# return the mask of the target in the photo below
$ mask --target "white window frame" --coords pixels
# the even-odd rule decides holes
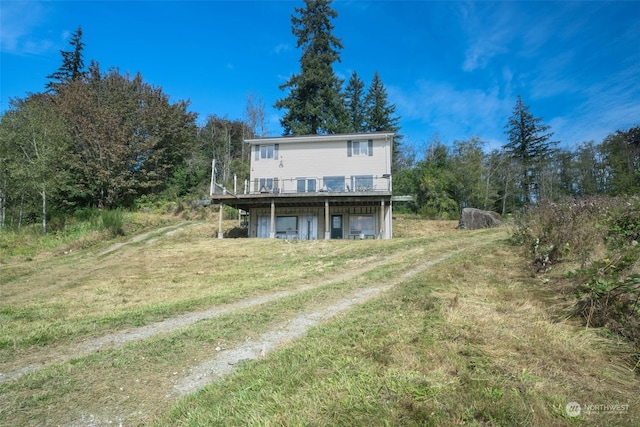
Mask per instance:
[[[361,141],[360,140],[356,141],[347,141],[347,157],[362,157],[373,156],[373,140],[365,140]]]
[[[375,216],[372,214],[360,214],[356,215],[352,214],[349,218],[349,236],[357,236],[361,235],[368,236],[375,236]],[[365,220],[371,223],[365,224]],[[371,228],[364,228],[368,226]]]
[[[260,145],[255,145],[254,153],[254,160],[257,161],[263,159],[267,159],[278,160],[279,156],[279,144],[264,144]]]

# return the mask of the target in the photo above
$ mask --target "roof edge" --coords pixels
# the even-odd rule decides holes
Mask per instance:
[[[353,133],[313,135],[297,135],[249,139],[245,139],[244,142],[251,145],[257,145],[265,143],[289,143],[317,141],[323,142],[340,141],[362,138],[373,139],[377,140],[391,138],[391,139],[395,136],[395,132],[382,132]]]

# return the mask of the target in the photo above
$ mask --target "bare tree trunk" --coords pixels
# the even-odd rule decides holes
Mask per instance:
[[[47,231],[47,223],[46,216],[47,212],[46,207],[46,188],[44,184],[43,185],[41,194],[42,198],[42,235],[46,235]]]
[[[0,229],[3,229],[5,225],[6,203],[6,200],[4,192],[0,190]]]
[[[501,215],[504,216],[506,211],[506,203],[508,192],[508,175],[506,180],[505,178],[505,183],[503,197],[502,210]]]
[[[22,229],[21,228],[23,214],[24,200],[24,194],[22,194],[21,197],[20,205],[19,209],[18,226],[18,230]]]

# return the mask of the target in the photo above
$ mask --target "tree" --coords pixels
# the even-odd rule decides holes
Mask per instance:
[[[366,114],[366,124],[365,131],[374,132],[380,131],[393,132],[398,132],[400,128],[398,125],[399,118],[394,116],[396,107],[388,102],[386,90],[377,70],[374,75],[365,98]],[[392,174],[400,170],[398,166],[401,149],[401,136],[396,134],[393,142],[392,165]]]
[[[195,137],[195,114],[187,111],[188,102],[179,101],[171,105],[167,95],[159,88],[152,87],[144,82],[140,73],[133,77],[120,75],[116,68],[102,74],[97,63],[92,63],[87,77],[74,80],[62,87],[56,99],[73,138],[72,167],[74,178],[69,190],[69,198],[85,206],[91,204],[101,207],[131,206],[138,196],[157,192],[166,187],[171,176],[183,166]]]
[[[366,130],[366,106],[364,98],[365,96],[364,89],[365,85],[354,70],[345,89],[345,99],[348,112],[350,127],[352,132],[362,132]]]
[[[483,150],[484,142],[475,137],[465,141],[454,141],[452,152],[451,166],[456,182],[456,189],[455,198],[461,210],[466,207],[485,208],[486,194],[485,176],[487,172],[484,167],[484,155]]]
[[[576,174],[575,182],[574,183],[576,196],[580,197],[585,196],[592,196],[605,191],[605,179],[604,166],[601,146],[595,144],[591,141],[580,144],[577,148],[574,154],[574,159]]]
[[[607,136],[602,143],[602,148],[604,156],[604,165],[607,176],[606,189],[609,194],[615,195],[632,194],[640,192],[640,126],[636,126],[626,131],[619,130],[614,133]]]
[[[14,181],[21,183],[13,187],[20,189],[21,211],[23,206],[24,196],[37,195],[40,200],[40,215],[42,227],[42,234],[46,234],[47,226],[48,204],[59,189],[61,184],[65,180],[66,174],[62,166],[64,157],[68,154],[68,135],[64,123],[55,108],[49,95],[37,94],[23,100],[17,99],[10,102],[11,109],[3,118],[2,126],[4,130],[2,134],[3,144],[13,154],[9,171]]]
[[[217,181],[224,185],[229,186],[233,184],[233,175],[242,181],[249,178],[249,157],[245,155],[244,138],[253,136],[253,132],[249,125],[239,120],[231,120],[210,115],[204,125],[198,131],[197,142],[197,149],[210,166],[212,159],[216,161],[217,171],[216,175]],[[211,173],[210,167],[207,173]]]
[[[554,133],[548,133],[550,126],[542,124],[542,118],[534,117],[529,111],[529,107],[524,104],[520,95],[518,95],[517,102],[505,128],[509,141],[504,147],[505,151],[514,159],[518,161],[521,168],[520,185],[522,192],[521,197],[523,205],[538,201],[537,176],[541,165],[551,154],[557,142],[549,141]]]
[[[293,35],[297,37],[297,47],[302,49],[300,64],[300,74],[294,75],[284,84],[280,86],[281,90],[289,90],[289,94],[275,103],[275,107],[286,111],[281,120],[285,135],[294,135],[344,132],[348,130],[348,115],[341,90],[342,81],[335,75],[332,64],[340,61],[339,50],[343,47],[340,40],[332,34],[333,26],[330,20],[337,17],[337,12],[331,8],[332,0],[305,0],[305,8],[294,8],[299,17],[293,15],[291,19]]]
[[[69,44],[73,46],[73,50],[69,51],[60,50],[63,60],[59,69],[46,78],[53,80],[46,84],[47,90],[58,91],[58,87],[78,78],[84,76],[84,64],[82,52],[85,45],[82,41],[82,29],[80,25],[72,35]]]
[[[244,136],[252,138],[257,136],[262,138],[267,136],[268,132],[265,119],[265,105],[261,95],[255,95],[252,91],[247,96],[245,110],[247,125],[250,131],[250,134]]]
[[[423,161],[418,162],[415,169],[416,189],[416,201],[419,213],[433,219],[453,219],[459,214],[458,205],[454,199],[455,187],[455,177],[453,173],[449,148],[436,137],[431,143]]]

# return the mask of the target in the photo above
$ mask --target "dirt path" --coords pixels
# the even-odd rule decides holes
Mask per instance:
[[[26,357],[19,361],[19,365],[0,373],[0,384],[14,380],[25,374],[32,372],[54,363],[62,363],[74,358],[84,356],[98,351],[118,348],[132,341],[147,339],[155,335],[174,331],[202,320],[215,318],[235,311],[256,306],[301,293],[313,289],[348,280],[356,277],[406,255],[406,251],[399,251],[388,257],[360,268],[354,269],[323,281],[290,289],[241,300],[235,303],[173,317],[162,321],[136,328],[130,328],[60,348],[55,348]],[[141,241],[153,234],[163,233],[168,230],[176,231],[185,225],[162,228],[156,231],[135,237],[127,242],[114,245],[101,254],[111,253],[130,243]],[[402,277],[418,273],[434,263],[432,261],[406,273]],[[294,330],[289,338],[281,331],[286,328],[281,326],[279,334],[284,339],[291,339],[299,335]],[[361,298],[356,298],[354,302],[344,307],[341,311],[359,302]],[[383,289],[382,285],[372,288],[365,288],[370,291]],[[458,251],[454,251],[444,256],[447,257]],[[336,305],[341,306],[345,303],[341,301]],[[335,307],[325,307],[330,311]],[[385,289],[393,285],[386,284]],[[395,284],[399,279],[389,283]],[[320,315],[320,317],[332,317],[325,315]],[[351,296],[347,301],[354,300]],[[319,315],[312,315],[312,319]],[[438,262],[445,258],[440,258]],[[241,357],[245,359],[250,357]]]
[[[409,271],[387,283],[358,289],[342,299],[329,305],[318,307],[312,312],[303,312],[289,322],[282,324],[263,334],[256,340],[251,340],[234,348],[229,349],[197,366],[190,368],[188,375],[174,382],[174,390],[167,396],[181,396],[197,390],[214,381],[232,372],[237,363],[246,360],[253,360],[263,356],[271,351],[292,340],[301,337],[309,329],[356,305],[368,301],[410,277],[420,273],[432,266],[445,260],[462,250],[454,250],[433,261],[425,263]]]
[[[9,382],[48,366],[56,365],[99,352],[120,348],[128,344],[175,332],[201,321],[239,312],[245,309],[254,308],[309,291],[355,280],[369,272],[408,259],[416,259],[402,274],[388,278],[383,281],[356,288],[348,293],[316,300],[293,312],[288,320],[271,326],[267,331],[252,336],[235,344],[209,347],[211,352],[186,364],[173,365],[170,372],[161,373],[159,378],[131,377],[124,381],[135,381],[136,386],[121,384],[119,390],[128,390],[127,401],[119,399],[110,393],[110,402],[101,403],[95,408],[77,408],[67,413],[64,425],[83,426],[144,424],[153,411],[146,413],[145,408],[151,409],[151,401],[166,399],[167,406],[182,396],[195,391],[232,373],[240,362],[259,358],[302,336],[312,327],[319,325],[335,316],[376,297],[413,276],[419,274],[467,249],[487,244],[500,237],[492,235],[484,239],[470,238],[455,239],[446,243],[439,253],[428,254],[422,247],[409,247],[395,250],[380,258],[373,258],[349,270],[329,274],[323,279],[312,283],[302,282],[289,289],[273,291],[260,295],[253,295],[237,301],[177,316],[158,322],[135,328],[129,328],[79,342],[43,349],[37,353],[27,355],[5,367],[5,372],[0,373],[0,384]],[[144,241],[151,243],[190,225],[186,223],[167,227],[137,236],[123,243],[111,246],[99,255],[111,254],[129,245]],[[106,384],[99,387],[114,387]]]
[[[98,255],[103,256],[109,254],[118,250],[125,246],[147,240],[149,244],[153,243],[158,239],[150,237],[160,235],[169,236],[186,227],[197,225],[197,223],[187,223],[185,222],[164,227],[147,232],[139,234],[124,242],[120,242],[112,245]]]

